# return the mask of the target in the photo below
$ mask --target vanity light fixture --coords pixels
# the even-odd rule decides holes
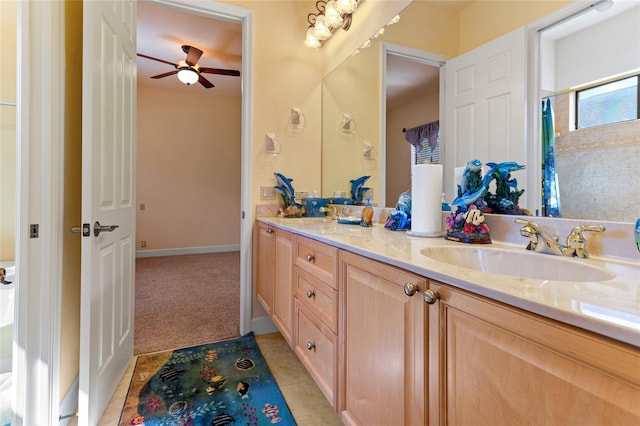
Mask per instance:
[[[321,47],[323,41],[329,39],[338,28],[343,28],[346,32],[350,27],[353,13],[357,10],[358,0],[318,0],[315,5],[317,13],[312,12],[307,15],[307,19],[309,26],[306,34],[305,45],[310,48],[317,48]]]
[[[199,76],[197,72],[193,70],[189,69],[183,69],[178,72],[177,76],[179,80],[183,83],[187,85],[190,85],[195,83],[199,81]]]

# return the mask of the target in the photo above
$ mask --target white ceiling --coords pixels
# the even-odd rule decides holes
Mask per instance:
[[[197,64],[204,67],[241,70],[242,55],[242,25],[198,15],[185,13],[176,9],[144,1],[138,1],[137,34],[137,52],[174,63],[187,58],[181,47],[186,44],[196,47],[204,52]],[[137,57],[138,81],[140,85],[218,95],[241,95],[241,77],[212,74],[203,74],[215,87],[208,89],[199,84],[188,86],[180,82],[175,74],[158,80],[149,77],[174,70],[170,65],[144,58]]]

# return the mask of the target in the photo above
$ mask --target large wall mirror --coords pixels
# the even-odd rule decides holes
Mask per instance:
[[[633,222],[640,214],[640,175],[637,171],[637,164],[640,157],[640,121],[638,117],[638,104],[640,62],[640,1],[626,0],[601,3],[585,10],[570,19],[540,30],[540,64],[539,99],[545,102],[543,122],[546,116],[554,126],[541,134],[541,138],[551,156],[551,165],[555,164],[555,173],[547,167],[547,192],[553,197],[557,188],[560,218],[588,218],[611,221]]]
[[[614,2],[612,7],[602,13],[593,7],[583,13],[575,13],[577,6],[571,11],[572,17],[563,19],[560,12],[539,33],[539,66],[542,71],[537,90],[528,92],[530,108],[538,107],[542,99],[550,98],[554,103],[556,146],[556,169],[559,183],[562,217],[629,222],[640,216],[640,174],[634,172],[634,166],[640,157],[640,120],[603,126],[591,133],[569,130],[568,114],[573,113],[571,89],[622,75],[634,75],[640,72],[640,25],[628,29],[612,19],[625,17],[636,24],[640,19],[640,3],[636,0]],[[329,74],[323,83],[323,133],[322,196],[331,197],[334,191],[349,190],[349,180],[364,175],[371,175],[367,185],[373,188],[373,199],[377,204],[392,207],[397,199],[396,190],[389,190],[388,182],[402,182],[401,170],[388,165],[393,153],[406,158],[406,170],[408,174],[411,155],[408,143],[390,153],[390,139],[403,141],[401,135],[389,137],[389,132],[399,132],[386,114],[387,102],[383,76],[386,60],[385,45],[405,46],[435,57],[449,58],[455,56],[457,47],[448,44],[453,35],[447,34],[446,21],[454,18],[458,12],[454,7],[428,6],[428,2],[413,2],[402,12],[400,21],[388,29],[382,37],[372,40],[371,46],[348,59]],[[406,31],[416,27],[416,19],[438,19],[444,26],[433,30],[438,37],[430,37],[430,44],[418,46]],[[604,51],[625,61],[624,68],[614,72],[603,70],[603,64],[610,64],[610,58],[599,57],[596,50],[584,50],[595,46],[590,32],[602,31],[605,27],[605,36],[595,36]],[[433,111],[406,126],[418,125],[443,115]],[[341,122],[350,118],[355,123],[354,132],[340,132]],[[527,163],[528,167],[541,167],[541,147]],[[540,145],[541,130],[538,124],[530,135],[532,145]],[[541,123],[541,111],[529,115],[531,122]],[[562,64],[565,58],[568,64],[579,64],[581,73]],[[565,76],[579,76],[582,81],[562,82]],[[540,188],[524,188],[528,191],[540,192]],[[423,96],[439,97],[437,91]],[[581,49],[576,53],[576,39]],[[576,23],[585,20],[579,28]]]

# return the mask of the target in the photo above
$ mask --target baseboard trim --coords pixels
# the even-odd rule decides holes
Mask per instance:
[[[267,316],[260,317],[256,317],[252,318],[251,328],[255,335],[259,335],[273,333],[279,331],[271,319]]]
[[[59,426],[66,426],[68,423],[76,414],[78,406],[79,390],[79,377],[76,378],[68,390],[64,397],[60,403],[59,414],[60,412]]]
[[[210,246],[192,247],[180,248],[164,249],[142,250],[136,250],[136,258],[156,257],[167,256],[185,255],[194,254],[215,253],[236,251],[240,251],[240,244],[235,245],[224,245]]]

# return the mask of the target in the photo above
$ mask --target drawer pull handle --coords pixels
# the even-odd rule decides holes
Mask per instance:
[[[307,298],[311,299],[312,298],[315,296],[315,292],[312,290],[307,290],[306,294]]]
[[[440,298],[439,294],[431,289],[427,289],[423,294],[424,300],[427,304],[433,304]]]
[[[414,295],[419,291],[419,287],[418,285],[414,283],[409,282],[404,285],[404,293],[408,296],[410,297]]]
[[[316,259],[315,258],[312,254],[308,254],[306,257],[306,259],[308,262],[312,262]]]
[[[275,231],[271,228],[267,228],[266,233],[269,234],[273,234],[274,232]]]
[[[309,341],[310,342],[307,342],[306,346],[307,350],[312,351],[310,350],[314,350],[316,346],[313,342]]]

